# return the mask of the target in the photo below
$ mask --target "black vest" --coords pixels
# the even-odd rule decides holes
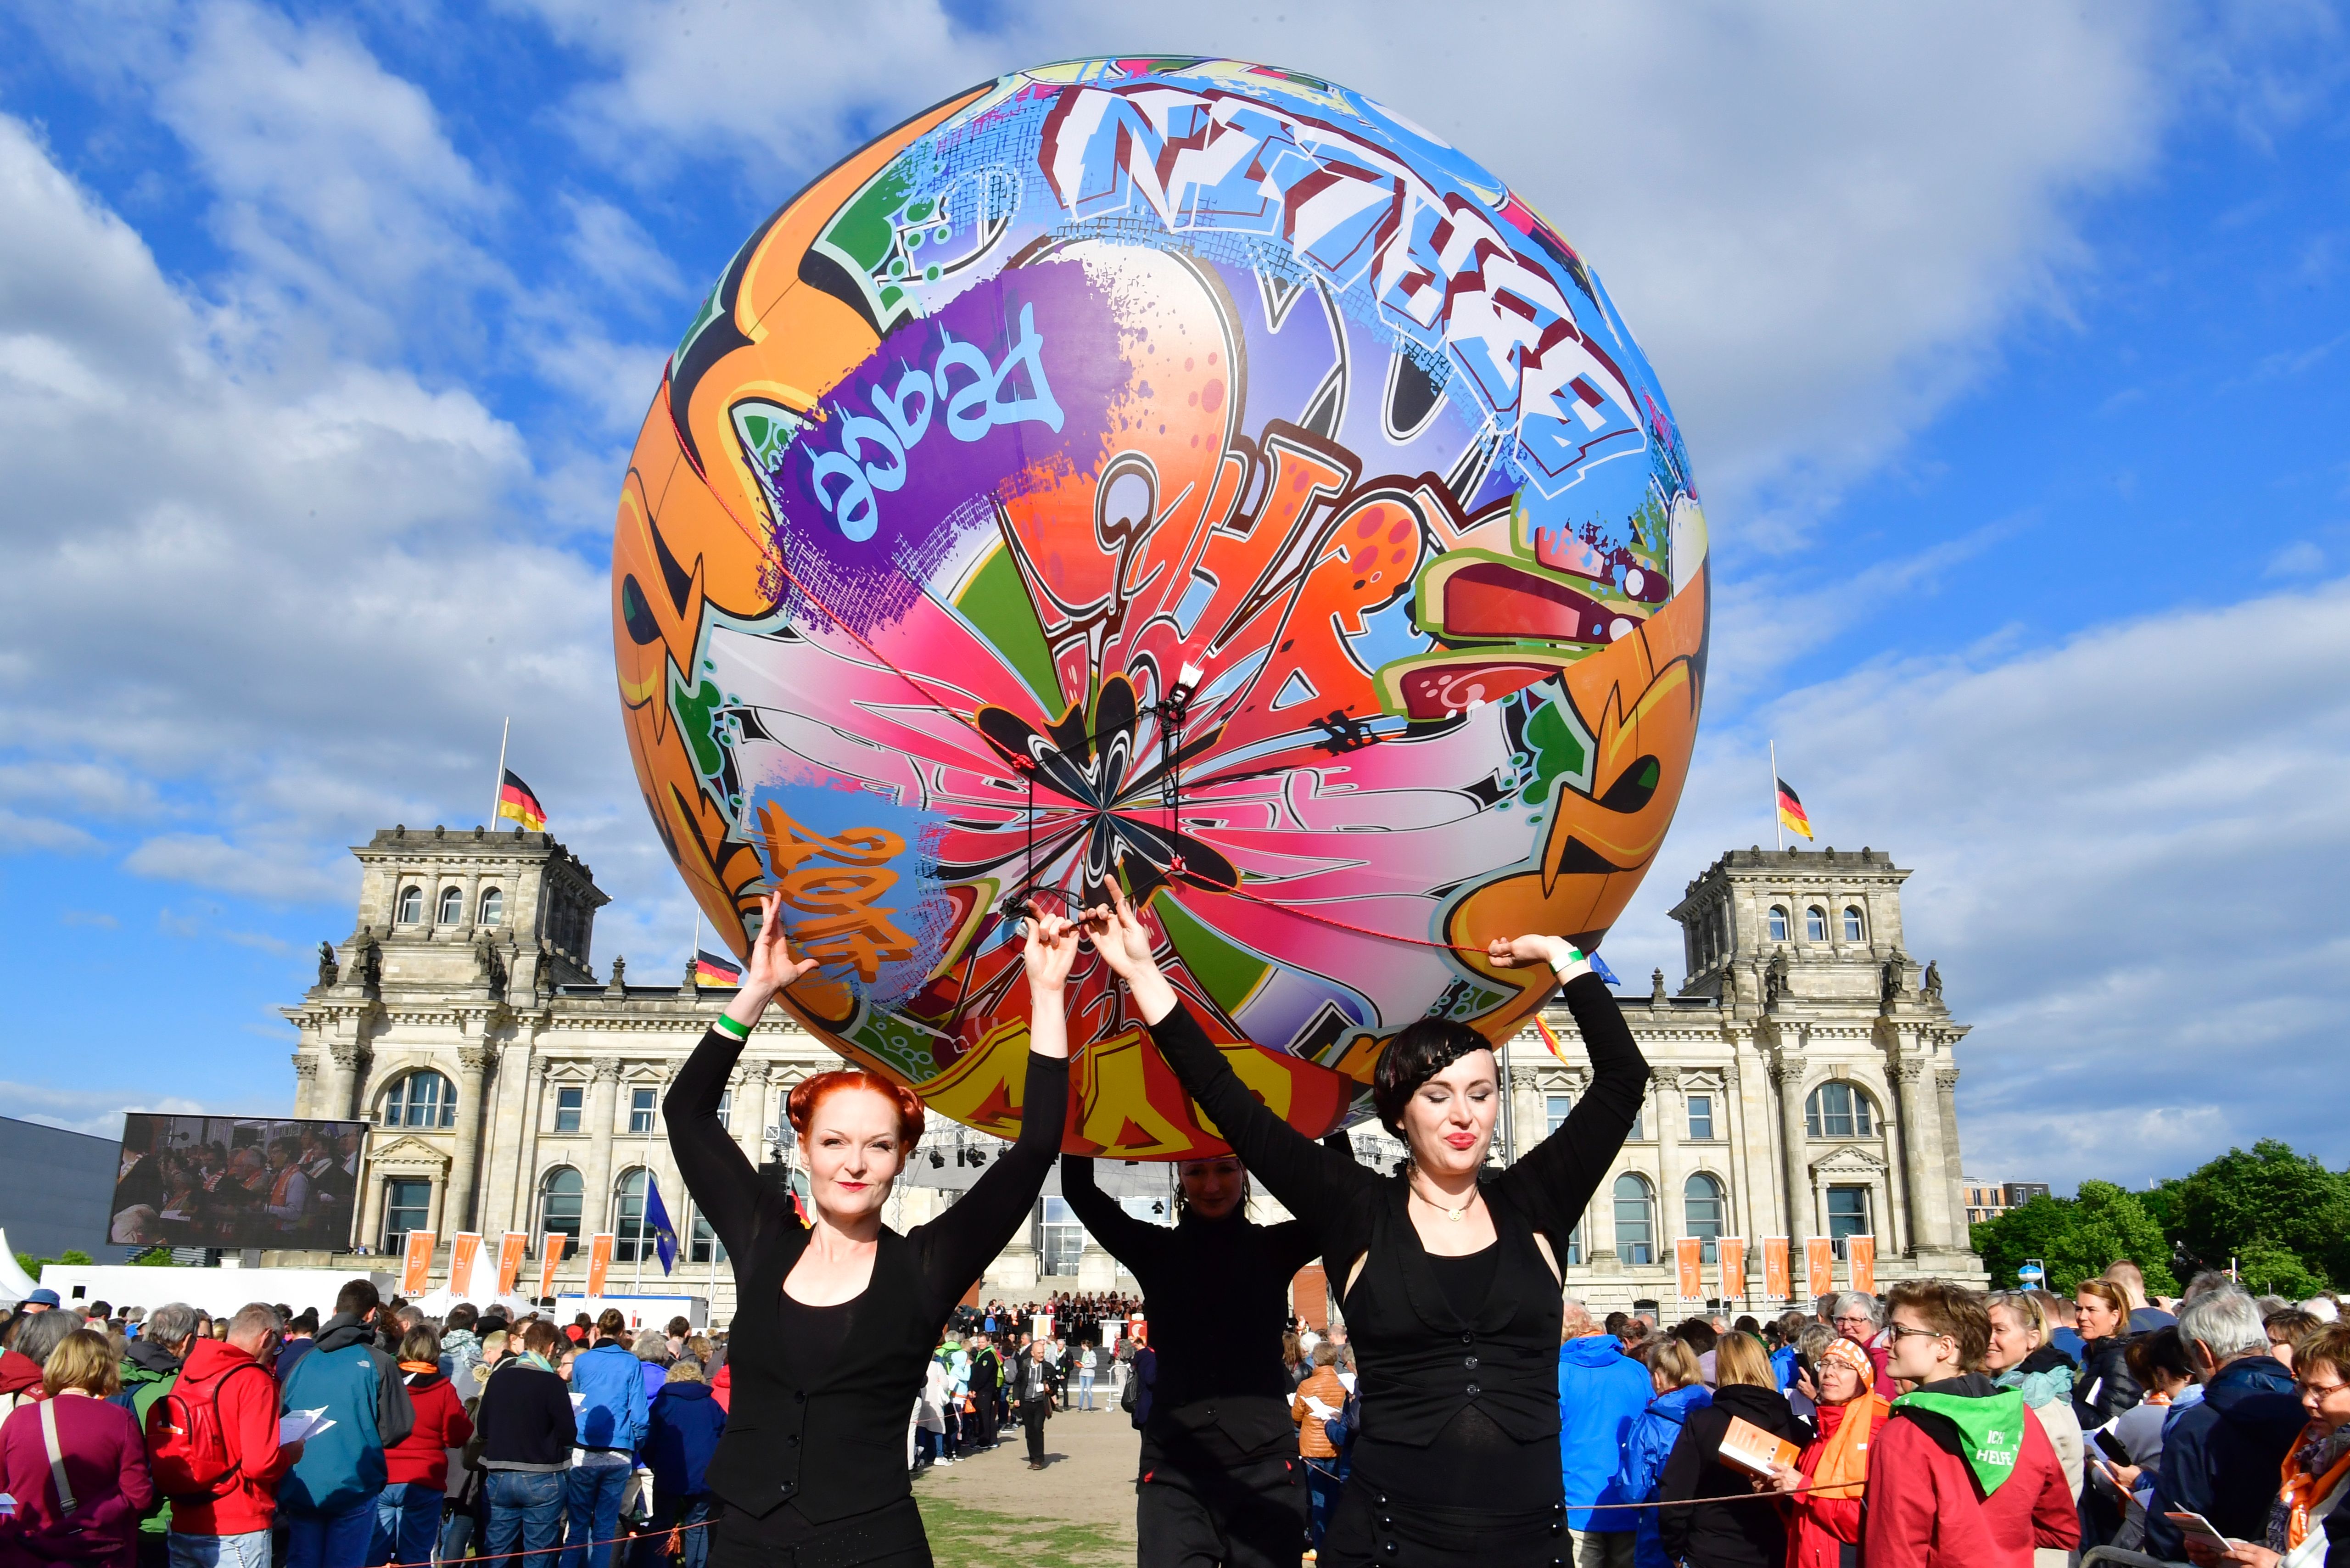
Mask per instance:
[[[1367,1262],[1342,1301],[1346,1322],[1357,1359],[1362,1431],[1382,1442],[1427,1448],[1464,1407],[1473,1404],[1509,1437],[1522,1444],[1555,1437],[1561,1430],[1556,1386],[1564,1290],[1535,1246],[1533,1228],[1514,1207],[1487,1188],[1485,1199],[1496,1229],[1500,1251],[1492,1288],[1473,1319],[1463,1321],[1444,1295],[1407,1211],[1408,1186],[1396,1180],[1375,1204]]]
[[[728,1345],[732,1378],[729,1419],[706,1473],[708,1488],[731,1508],[760,1519],[789,1501],[816,1525],[881,1507],[910,1494],[906,1458],[908,1427],[941,1324],[927,1321],[919,1305],[924,1293],[914,1250],[905,1238],[884,1227],[879,1235],[871,1279],[867,1291],[847,1307],[852,1316],[841,1352],[826,1366],[792,1366],[780,1327],[782,1283],[805,1251],[808,1231],[787,1225],[737,1277],[739,1304]]]

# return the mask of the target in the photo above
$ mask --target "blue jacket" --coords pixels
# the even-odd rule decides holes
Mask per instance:
[[[646,1434],[649,1406],[642,1364],[622,1345],[606,1343],[577,1354],[573,1363],[569,1391],[577,1402],[577,1443],[580,1448],[635,1451],[641,1447]]]
[[[704,1475],[726,1424],[726,1412],[716,1400],[709,1385],[701,1382],[668,1381],[651,1405],[643,1458],[653,1474],[658,1494],[662,1499],[692,1497],[706,1490]]]
[[[1602,1334],[1576,1337],[1561,1344],[1558,1372],[1562,1467],[1570,1528],[1580,1532],[1596,1526],[1589,1504],[1639,1501],[1622,1492],[1618,1481],[1624,1469],[1628,1435],[1654,1393],[1649,1372],[1642,1363],[1623,1354],[1616,1335]],[[1628,1511],[1596,1515],[1596,1529],[1619,1532],[1632,1527]]]
[[[323,1408],[335,1425],[306,1440],[301,1459],[279,1485],[280,1508],[296,1516],[339,1513],[381,1491],[388,1479],[384,1450],[404,1439],[414,1427],[414,1408],[394,1359],[375,1346],[373,1326],[348,1315],[338,1315],[327,1323],[285,1382],[282,1411]]]
[[[2200,1512],[2226,1535],[2256,1541],[2264,1539],[2270,1503],[2278,1493],[2280,1467],[2307,1419],[2289,1371],[2272,1357],[2262,1354],[2230,1362],[2206,1383],[2202,1401],[2177,1417],[2165,1430],[2158,1477],[2147,1512],[2147,1552],[2173,1562],[2185,1560],[2182,1533],[2164,1514],[2170,1510]]]
[[[1770,1359],[1778,1388],[1783,1394],[1794,1389],[1799,1373],[1797,1347],[1791,1344],[1782,1346],[1772,1354]]]
[[[1625,1469],[1617,1482],[1627,1501],[1653,1501],[1661,1475],[1690,1413],[1711,1405],[1711,1392],[1699,1384],[1654,1397],[1633,1425],[1627,1444]],[[1637,1568],[1671,1568],[1659,1534],[1656,1508],[1638,1510],[1635,1554]]]

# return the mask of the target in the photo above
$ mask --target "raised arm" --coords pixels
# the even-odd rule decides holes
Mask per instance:
[[[1575,962],[1557,966],[1565,981],[1564,995],[1590,1056],[1593,1079],[1564,1124],[1509,1168],[1495,1183],[1534,1225],[1562,1247],[1599,1186],[1639,1112],[1650,1072],[1613,996],[1578,953]]]
[[[1147,1224],[1126,1212],[1120,1205],[1102,1191],[1096,1180],[1094,1161],[1090,1157],[1066,1156],[1060,1161],[1062,1194],[1087,1231],[1107,1251],[1128,1266],[1128,1271],[1139,1274],[1170,1233],[1164,1227]]]
[[[1341,1213],[1347,1199],[1378,1179],[1346,1156],[1325,1147],[1276,1116],[1245,1087],[1218,1048],[1208,1038],[1158,966],[1150,933],[1114,885],[1115,908],[1090,916],[1087,927],[1105,961],[1126,980],[1137,1007],[1162,1056],[1244,1164],[1293,1214],[1323,1230]]]
[[[1057,916],[1033,916],[1028,919],[1024,958],[1031,988],[1030,1043],[1018,1139],[944,1214],[911,1231],[936,1320],[942,1323],[957,1302],[1025,1221],[1058,1151],[1066,1118],[1069,1075],[1064,987],[1082,935],[1076,925]]]
[[[741,986],[719,1023],[707,1032],[683,1064],[662,1104],[672,1155],[695,1204],[732,1258],[746,1259],[755,1241],[779,1225],[799,1223],[781,1193],[759,1179],[755,1168],[720,1120],[719,1108],[726,1083],[754,1028],[777,992],[817,967],[816,960],[793,961],[781,916],[781,895],[770,893],[763,900],[763,923]]]

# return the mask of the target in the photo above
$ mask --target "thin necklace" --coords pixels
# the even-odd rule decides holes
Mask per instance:
[[[1414,1196],[1419,1197],[1421,1201],[1442,1214],[1449,1222],[1458,1223],[1462,1220],[1469,1207],[1477,1200],[1478,1193],[1473,1187],[1469,1196],[1456,1208],[1449,1208],[1420,1193],[1415,1184],[1409,1189]],[[1412,1174],[1415,1179],[1420,1174],[1415,1163],[1412,1168]]]

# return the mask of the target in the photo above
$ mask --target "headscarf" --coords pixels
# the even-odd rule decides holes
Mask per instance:
[[[1842,1414],[1835,1431],[1826,1438],[1812,1479],[1812,1489],[1837,1498],[1860,1498],[1868,1472],[1868,1439],[1887,1417],[1887,1402],[1874,1391],[1875,1367],[1866,1349],[1840,1337],[1824,1350],[1821,1361],[1837,1361],[1853,1370],[1860,1380],[1860,1394],[1841,1407]]]

